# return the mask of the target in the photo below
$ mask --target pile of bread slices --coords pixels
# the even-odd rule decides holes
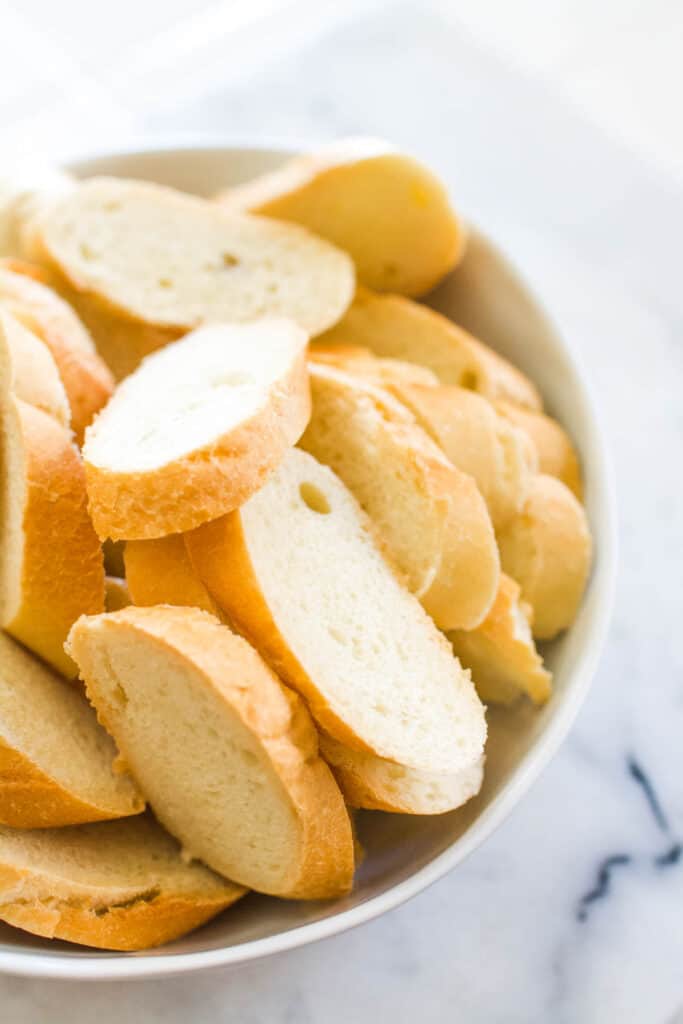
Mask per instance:
[[[592,558],[577,456],[565,430],[543,412],[538,389],[519,370],[453,323],[416,301],[462,260],[468,237],[441,184],[419,163],[374,140],[347,140],[209,200],[148,183],[108,178],[76,182],[58,174],[33,187],[5,184],[0,200],[0,414],[2,425],[0,580],[0,919],[37,934],[113,949],[138,949],[168,941],[209,919],[251,889],[283,898],[317,899],[343,896],[353,884],[355,849],[351,814],[354,807],[421,815],[451,811],[479,792],[486,742],[485,702],[547,701],[552,681],[534,644],[570,626],[579,605]]]

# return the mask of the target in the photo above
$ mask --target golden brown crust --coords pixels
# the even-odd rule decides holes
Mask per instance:
[[[503,570],[520,584],[523,597],[533,609],[533,635],[542,639],[549,639],[572,624],[578,611],[590,570],[592,545],[587,518],[582,506],[562,482],[551,476],[540,474],[533,480],[531,491],[522,512],[498,535]]]
[[[104,609],[104,573],[102,551],[87,513],[84,472],[80,458],[67,430],[46,414],[8,395],[4,430],[14,430],[24,452],[26,491],[23,519],[23,550],[20,554],[20,604],[2,627],[69,678],[76,674],[76,667],[62,649],[72,623],[82,614],[96,614]]]
[[[314,344],[356,346],[370,349],[375,355],[394,358],[426,366],[436,374],[442,384],[464,387],[477,392],[492,400],[505,399],[527,408],[539,410],[543,407],[540,395],[532,381],[508,361],[441,314],[414,301],[397,295],[377,294],[364,287],[358,287],[352,304],[339,322],[315,339]]]
[[[124,557],[126,577],[133,604],[137,606],[150,606],[165,604],[197,608],[208,612],[222,620],[222,613],[195,571],[186,548],[184,535],[174,534],[166,537],[144,541],[128,541],[125,546]]]
[[[310,394],[305,354],[303,350],[263,407],[250,418],[210,444],[148,472],[114,472],[88,461],[88,431],[84,448],[85,469],[90,514],[99,537],[115,540],[150,539],[190,530],[239,506],[264,484],[287,450],[300,436],[310,416]]]
[[[538,454],[539,472],[557,477],[572,491],[579,501],[583,501],[583,486],[581,470],[578,454],[568,434],[558,422],[545,414],[524,409],[509,402],[501,401],[496,404],[496,409],[501,415],[526,433],[534,444]]]
[[[106,630],[136,631],[203,674],[205,682],[238,716],[256,739],[282,783],[298,822],[301,834],[300,859],[296,876],[280,891],[271,894],[289,898],[310,899],[332,898],[347,893],[352,886],[354,865],[353,837],[349,817],[341,793],[329,768],[319,756],[317,734],[301,698],[282,685],[253,648],[210,615],[197,609],[158,606],[147,608],[130,607],[101,620]],[[98,688],[87,643],[89,621],[83,618],[72,630],[68,644],[78,660],[87,691],[105,727],[115,736],[125,761],[134,769],[135,752],[127,750],[124,736],[116,737],[115,714]],[[163,822],[163,808],[156,807],[156,813]]]
[[[543,704],[551,697],[552,675],[543,666],[543,660],[536,650],[530,628],[526,634],[531,617],[531,609],[522,601],[519,584],[502,572],[496,599],[488,615],[478,628],[472,631],[453,631],[448,633],[454,652],[463,666],[471,671],[474,684],[482,702],[511,703],[525,692],[535,704]]]
[[[127,582],[125,578],[111,576],[107,575],[105,578],[105,610],[109,612],[121,610],[133,603]]]
[[[71,412],[72,426],[79,443],[87,426],[112,393],[114,383],[110,371],[97,354],[91,338],[76,314],[62,298],[38,279],[31,266],[13,261],[0,261],[0,305],[5,308],[41,339],[52,354],[66,392]]]

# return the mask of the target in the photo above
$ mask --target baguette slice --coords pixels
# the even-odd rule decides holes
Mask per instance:
[[[187,530],[235,508],[263,484],[288,448],[298,440],[310,416],[310,396],[306,366],[306,334],[291,321],[265,319],[251,324],[204,327],[148,358],[117,390],[86,434],[83,450],[91,517],[101,539],[147,539]]]
[[[572,623],[578,611],[590,570],[592,547],[591,537],[585,511],[576,498],[562,482],[551,476],[540,474],[532,480],[532,488],[522,511],[498,536],[503,570],[520,584],[523,598],[533,609],[533,636],[549,640]]]
[[[310,334],[320,333],[338,320],[353,297],[354,265],[346,254],[294,224],[278,223],[265,218],[231,214],[214,203],[157,185],[114,179],[90,179],[52,206],[33,224],[31,257],[57,274],[60,290],[83,316],[99,345],[102,340],[111,352],[111,320],[120,322],[116,343],[127,347],[126,331],[132,328],[133,361],[203,323],[250,321],[266,316],[291,318]]]
[[[486,503],[494,528],[498,531],[520,512],[529,493],[532,479],[538,468],[537,454],[534,444],[525,433],[497,414],[491,403],[479,395],[463,388],[449,386],[433,387],[395,382],[392,387],[393,394],[409,408],[421,426],[455,466],[474,479]]]
[[[133,605],[146,607],[162,604],[193,607],[206,611],[223,620],[224,616],[195,571],[187,551],[183,535],[177,534],[153,540],[143,541],[130,541],[126,543],[124,555],[126,579]]]
[[[524,431],[534,444],[538,455],[538,468],[541,473],[557,477],[569,488],[580,502],[583,497],[583,487],[580,463],[577,452],[568,434],[558,422],[545,414],[524,409],[505,401],[496,402],[496,411],[520,430]]]
[[[117,751],[109,736],[97,723],[95,714],[80,693],[64,684],[62,680],[5,634],[0,632],[0,824],[20,828],[55,827],[133,815],[143,810],[144,801],[130,777],[112,770]]]
[[[470,670],[479,696],[486,703],[512,704],[521,694],[526,694],[536,704],[544,704],[551,696],[552,676],[543,666],[543,660],[537,652],[531,631],[532,609],[521,597],[519,585],[503,572],[494,605],[485,620],[477,629],[470,631],[451,631],[447,635],[461,664]]]
[[[104,607],[104,574],[102,552],[87,512],[84,469],[68,430],[46,413],[15,398],[9,390],[0,391],[0,424],[2,428],[2,455],[0,539],[0,626],[68,677],[73,677],[77,670],[62,648],[70,627],[80,614],[101,612]]]
[[[54,360],[43,342],[0,306],[0,379],[4,391],[12,394],[47,414],[68,430],[70,426],[70,412],[65,391]]]
[[[253,648],[204,611],[166,606],[127,609],[113,614],[79,619],[70,634],[69,647],[85,681],[88,694],[159,819],[183,844],[185,851],[225,875],[257,890],[282,897],[315,899],[339,896],[351,889],[354,865],[352,828],[343,798],[327,765],[319,758],[317,735],[303,703],[274,676]]]
[[[348,804],[352,807],[418,815],[434,815],[454,810],[478,794],[483,781],[484,757],[453,776],[418,771],[348,747],[321,733],[320,739],[321,751],[332,768]]]
[[[111,373],[96,351],[92,339],[74,311],[57,293],[32,276],[32,266],[6,261],[0,264],[0,307],[7,310],[37,336],[48,348],[54,359],[67,396],[71,417],[71,424],[77,439],[81,443],[85,428],[108,399],[113,389],[113,379]]]
[[[308,154],[294,158],[275,171],[223,192],[217,198],[227,209],[261,214],[301,224],[347,251],[354,259],[359,279],[372,288],[412,295],[425,294],[462,259],[467,235],[464,224],[452,208],[445,188],[431,171],[382,140],[367,138],[346,138]]]
[[[4,173],[0,179],[0,257],[21,257],[25,250],[25,238],[33,218],[37,216],[44,207],[56,198],[68,192],[73,186],[73,179],[67,174],[55,168],[47,168],[34,164],[30,167],[18,167]]]
[[[538,410],[542,409],[542,401],[534,384],[512,364],[442,315],[426,307],[397,295],[380,295],[359,286],[353,302],[342,319],[333,327],[316,339],[327,347],[332,344],[354,345],[369,348],[376,356],[389,357],[425,366],[434,372],[442,384],[455,385],[473,390],[492,400],[504,399],[527,408]]]
[[[462,670],[446,641],[413,596],[404,589],[381,554],[369,521],[342,482],[309,454],[292,449],[267,485],[238,510],[185,536],[192,562],[211,593],[235,624],[259,648],[285,681],[303,695],[320,727],[346,745],[421,771],[456,774],[481,757],[486,733],[484,713],[468,674]]]
[[[184,863],[178,845],[148,815],[131,819],[59,829],[47,829],[28,832],[0,827],[0,920],[34,934],[104,949],[131,951],[154,947],[170,941],[200,926],[244,895],[245,890],[200,865]]]
[[[355,751],[321,733],[320,746],[322,754],[331,765],[345,798],[352,806],[414,814],[432,814],[454,809],[476,793],[481,783],[483,764],[468,768],[459,775],[446,776],[422,772],[402,766],[370,754]],[[148,605],[154,602],[211,609],[212,601],[189,562],[181,537],[174,536],[153,541],[129,542],[126,547],[126,562],[137,604]]]
[[[499,572],[499,554],[487,509],[473,479],[453,466],[415,421],[414,417],[385,391],[335,368],[312,363],[310,369],[313,404],[313,415],[299,445],[335,471],[373,520],[391,558],[404,576],[407,585],[441,629],[474,628],[484,619],[496,595]]]

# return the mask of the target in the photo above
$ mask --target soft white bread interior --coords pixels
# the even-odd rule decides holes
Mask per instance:
[[[361,346],[371,350],[376,356],[389,357],[424,366],[433,371],[442,384],[455,385],[473,390],[492,400],[505,399],[530,409],[542,409],[542,400],[535,386],[520,370],[445,317],[427,307],[397,295],[378,294],[359,286],[353,302],[342,319],[317,340],[326,346],[334,344]]]
[[[269,894],[294,898],[329,898],[346,893],[351,888],[354,865],[353,840],[349,816],[331,771],[319,756],[317,734],[302,701],[282,685],[251,646],[204,611],[167,606],[128,608],[117,613],[80,619],[72,628],[68,645],[85,681],[87,693],[161,822],[182,842],[185,851],[233,880]]]
[[[522,596],[533,609],[533,635],[548,640],[573,623],[578,611],[590,570],[592,543],[585,511],[571,491],[555,477],[539,474],[533,480],[530,492],[522,511],[498,535],[502,568],[521,585]]]
[[[0,920],[34,934],[99,948],[126,951],[139,950],[167,943],[200,926],[241,897],[245,890],[196,863],[186,864],[175,841],[147,815],[118,821],[56,829],[24,831],[0,827]]]
[[[550,416],[522,408],[506,401],[500,401],[495,404],[497,412],[520,430],[524,431],[534,444],[538,455],[538,468],[541,473],[557,477],[569,488],[581,502],[583,495],[583,487],[580,463],[577,451],[569,436],[562,426]]]
[[[275,171],[223,192],[217,198],[227,209],[257,213],[303,225],[347,251],[354,260],[359,280],[374,289],[412,295],[424,294],[458,263],[465,251],[466,227],[453,209],[444,186],[430,170],[381,139],[349,138],[337,141],[314,152],[291,159]]]
[[[57,168],[45,167],[37,161],[28,165],[4,171],[0,179],[0,257],[21,257],[25,250],[27,232],[34,217],[38,215],[45,206],[70,190],[73,186],[73,178]]]
[[[193,563],[212,595],[285,680],[305,697],[315,719],[332,737],[350,746],[422,771],[456,774],[481,758],[486,732],[484,713],[470,679],[453,656],[451,648],[417,601],[401,584],[379,549],[371,523],[339,477],[305,452],[293,448],[265,486],[240,509],[185,536]]]
[[[484,757],[454,775],[426,772],[406,767],[365,752],[355,750],[322,733],[320,739],[321,751],[332,768],[348,804],[352,807],[418,815],[434,815],[454,810],[478,794],[483,781]]]
[[[532,478],[538,468],[537,452],[534,445],[525,433],[497,414],[491,403],[480,395],[460,387],[444,386],[433,388],[417,384],[394,382],[392,391],[412,412],[421,426],[454,465],[474,479],[486,503],[494,528],[498,531],[521,510],[529,492]]]
[[[137,606],[152,606],[160,604],[194,607],[209,612],[224,621],[224,615],[197,574],[187,551],[183,534],[174,534],[165,537],[143,541],[130,541],[126,543],[124,555],[126,580],[132,601]]]
[[[114,539],[148,539],[186,530],[235,508],[263,484],[289,447],[298,440],[310,416],[310,395],[306,365],[307,334],[292,321],[265,319],[249,324],[227,324],[202,327],[147,359],[119,387],[87,432],[83,447],[90,511],[98,535]]]
[[[80,444],[85,428],[108,399],[113,389],[113,376],[97,353],[90,335],[72,308],[54,291],[35,277],[33,266],[15,261],[5,261],[0,264],[0,308],[4,308],[36,335],[50,351],[55,362],[65,390],[71,414],[71,425]]]
[[[212,202],[149,183],[110,179],[89,179],[52,207],[34,224],[32,256],[58,275],[59,289],[83,316],[108,362],[116,345],[134,352],[120,352],[117,374],[130,369],[143,355],[203,323],[249,321],[266,316],[291,318],[310,334],[320,333],[338,320],[352,299],[355,275],[349,256],[297,225],[228,212]],[[118,321],[120,329],[112,340],[112,321]]]
[[[536,649],[531,631],[532,609],[521,597],[519,584],[502,572],[498,592],[492,608],[483,623],[472,631],[452,631],[447,634],[462,665],[470,670],[480,698],[486,703],[512,703],[522,694],[526,694],[536,704],[545,703],[551,695],[552,674],[544,668],[542,659]]]
[[[4,309],[0,306],[0,379],[4,393],[10,392],[18,398],[48,414],[68,430],[70,426],[70,411],[66,394],[53,357],[41,340]]]
[[[499,556],[489,514],[473,479],[455,467],[419,426],[410,412],[386,391],[346,372],[312,362],[309,366],[314,410],[299,446],[333,469],[349,488],[375,524],[389,554],[405,578],[409,590],[415,594],[440,628],[475,628],[487,614],[498,588]]]
[[[0,824],[21,828],[41,828],[83,823],[137,814],[144,809],[144,801],[129,776],[114,770],[116,749],[107,733],[98,725],[94,712],[82,695],[4,633],[0,632]]]
[[[68,678],[75,675],[75,667],[62,647],[71,625],[80,614],[102,612],[104,605],[104,575],[102,550],[87,512],[84,469],[69,430],[48,414],[14,397],[5,378],[0,381],[0,420],[2,444],[2,473],[0,477],[0,625]]]

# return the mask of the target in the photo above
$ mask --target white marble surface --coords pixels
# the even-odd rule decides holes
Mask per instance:
[[[683,498],[683,291],[680,281],[683,192],[673,172],[669,177],[568,104],[545,80],[510,67],[432,5],[415,2],[362,14],[317,33],[315,40],[252,69],[243,85],[231,78],[207,93],[145,111],[141,125],[148,134],[182,130],[237,134],[318,137],[360,131],[385,134],[431,161],[446,177],[460,201],[519,261],[576,349],[593,381],[613,450],[621,508],[621,568],[614,627],[591,695],[571,736],[544,776],[497,834],[457,871],[408,905],[355,932],[239,970],[164,981],[89,985],[0,978],[1,1019],[14,1022],[233,1021],[273,1024],[460,1020],[469,1024],[672,1024],[683,1019],[683,856],[677,854],[683,835],[683,647],[680,642]],[[648,799],[639,772],[650,780],[660,811]]]

